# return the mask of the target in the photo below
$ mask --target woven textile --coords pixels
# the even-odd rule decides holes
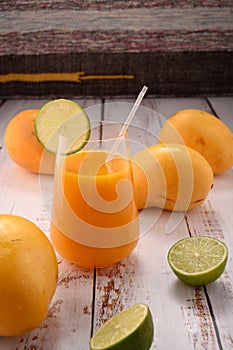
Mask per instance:
[[[148,93],[159,96],[172,95],[176,96],[211,95],[224,95],[233,93],[233,1],[200,0],[194,1],[185,0],[176,2],[167,0],[159,1],[119,1],[110,0],[92,1],[52,1],[23,1],[17,0],[13,2],[0,1],[0,97],[4,98],[25,96],[32,97],[48,97],[136,95],[143,85],[149,85]]]

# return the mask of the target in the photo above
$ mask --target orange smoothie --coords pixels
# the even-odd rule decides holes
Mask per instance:
[[[139,233],[138,212],[135,203],[132,180],[132,171],[130,161],[119,156],[115,156],[106,166],[105,161],[108,153],[104,151],[80,151],[79,153],[67,156],[60,165],[59,176],[55,176],[54,193],[51,223],[51,239],[55,248],[60,255],[80,266],[88,268],[101,267],[109,266],[122,259],[128,256],[137,244]]]

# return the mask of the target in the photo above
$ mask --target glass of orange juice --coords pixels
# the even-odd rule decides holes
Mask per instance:
[[[74,140],[69,136],[73,134],[71,121],[67,120],[65,127],[60,128],[58,151],[56,161],[51,217],[50,234],[51,240],[56,250],[61,256],[78,265],[85,268],[99,268],[109,266],[128,256],[136,246],[139,238],[139,232],[138,211],[135,203],[130,155],[130,145],[126,132],[118,141],[118,148],[112,159],[107,162],[106,158],[115,143],[123,124],[111,122],[92,122],[91,135],[85,146],[79,151],[73,154],[69,154],[69,148]]]

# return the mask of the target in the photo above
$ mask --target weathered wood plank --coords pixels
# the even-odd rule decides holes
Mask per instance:
[[[137,302],[143,302],[149,305],[154,319],[155,333],[152,349],[167,349],[172,347],[172,349],[218,349],[213,323],[206,298],[202,288],[193,288],[185,285],[178,281],[168,266],[166,257],[169,249],[174,242],[188,235],[188,231],[184,222],[175,230],[170,234],[165,234],[166,222],[169,218],[169,213],[163,213],[160,219],[150,232],[141,239],[136,249],[128,258],[117,264],[114,267],[97,271],[96,301],[95,308],[95,329],[97,329],[104,321],[123,309]],[[172,329],[172,337],[168,336],[168,329]]]
[[[36,191],[35,198],[40,198],[39,188],[37,190],[39,176],[34,174],[29,173],[12,162],[6,151],[4,143],[4,132],[11,118],[16,114],[26,109],[35,109],[40,108],[49,100],[12,100],[4,103],[0,109],[0,144],[1,148],[0,155],[1,172],[0,177],[1,197],[5,199],[0,202],[0,211],[3,213],[11,212],[15,206],[15,202],[18,201],[18,206],[22,211],[25,207],[25,215],[27,215],[27,211],[34,207],[30,204],[27,206],[21,206],[20,201],[20,196],[26,200],[28,191],[29,201],[30,201],[31,187],[35,193]],[[99,106],[95,110],[95,119],[101,118],[100,100],[74,100],[76,101],[85,108],[95,105]],[[26,176],[27,181],[24,180]]]
[[[60,350],[77,349],[82,350],[88,348],[92,324],[93,271],[83,270],[65,260],[58,256],[59,272],[59,279],[56,292],[50,306],[50,310],[46,319],[39,327],[30,333],[20,337],[6,338],[0,337],[0,349],[8,350],[43,349]],[[23,109],[40,108],[46,101],[7,101],[0,110],[1,134],[1,142],[2,148],[0,154],[0,162],[1,166],[0,179],[0,212],[16,214],[27,218],[39,226],[49,238],[49,216],[46,210],[44,200],[46,200],[44,191],[52,193],[52,177],[50,176],[33,174],[19,167],[10,160],[7,154],[3,141],[4,130],[10,118]],[[83,106],[98,104],[99,101],[91,100],[78,101]],[[99,106],[95,111],[95,118],[101,118]]]
[[[144,98],[142,105],[138,108],[135,115],[129,128],[129,138],[131,141],[131,153],[133,154],[141,149],[151,145],[157,143],[158,138],[158,134],[161,127],[160,116],[154,107],[153,100]],[[124,124],[132,108],[135,101],[133,99],[129,99],[122,101],[111,99],[106,99],[104,106],[104,119],[111,121],[118,121]]]
[[[233,331],[232,327],[233,311],[233,268],[232,264],[233,244],[233,238],[232,234],[233,230],[233,220],[232,216],[233,198],[233,168],[231,170],[221,175],[215,176],[214,182],[214,186],[209,195],[205,203],[197,210],[193,210],[187,213],[187,218],[191,235],[208,235],[219,239],[223,241],[227,244],[229,251],[229,259],[223,275],[217,281],[205,287],[206,288],[214,315],[221,342],[224,349],[231,349],[233,345]]]
[[[210,97],[208,99],[212,106],[214,110],[220,119],[223,120],[226,125],[233,131],[233,97]]]
[[[226,242],[229,248],[229,254],[230,258],[233,244],[231,233],[233,229],[232,209],[233,203],[233,195],[232,191],[233,177],[233,168],[231,170],[214,178],[214,186],[205,202],[201,207],[188,212],[186,218],[191,235],[209,235],[221,239]],[[216,332],[219,334],[219,341],[224,349],[231,349],[233,342],[233,332],[231,327],[233,311],[233,279],[231,259],[228,264],[224,274],[219,280],[206,287],[206,294],[212,309]],[[233,124],[231,111],[232,105],[232,98],[217,99],[208,99],[213,104],[213,108],[218,117],[228,124],[233,130]],[[176,110],[187,108],[199,108],[212,113],[211,106],[201,99],[176,99],[174,102]],[[165,101],[161,99],[158,103],[160,107],[159,111],[167,116],[173,113],[170,103],[164,106]],[[201,289],[199,293],[202,299],[206,297]],[[194,299],[195,305],[198,306],[198,300]]]
[[[204,98],[157,98],[156,101],[158,110],[165,119],[162,121],[162,125],[166,120],[168,118],[180,110],[187,109],[200,109],[206,111],[210,113],[212,112],[210,107]]]
[[[218,345],[213,322],[203,288],[192,288],[178,281],[170,270],[167,261],[167,253],[172,244],[179,239],[189,235],[188,227],[183,213],[162,212],[154,208],[143,211],[140,215],[141,233],[148,231],[141,239],[135,251],[126,259],[110,268],[97,271],[97,277],[95,311],[94,330],[98,328],[104,321],[123,309],[137,302],[146,302],[150,307],[153,315],[155,327],[155,335],[152,349],[217,349]],[[156,133],[161,125],[159,119],[151,119],[147,125],[142,117],[137,120],[141,127]],[[157,100],[147,99],[147,107],[153,104],[153,108],[160,105]],[[118,113],[109,106],[109,110],[105,110],[106,114],[112,116]],[[122,108],[119,119],[128,114],[128,105],[126,109]],[[168,329],[172,329],[172,337],[168,336]],[[170,111],[178,107],[170,105]],[[154,224],[150,219],[154,217]]]
[[[82,270],[64,260],[59,260],[59,279],[55,295],[51,303],[49,312],[44,322],[32,332],[20,337],[0,337],[0,349],[5,350],[45,349],[60,350],[76,349],[81,350],[88,349],[88,344],[90,336],[92,305],[92,286],[93,280],[92,272]]]
[[[106,320],[121,310],[137,302],[146,302],[150,307],[153,315],[155,327],[155,335],[152,349],[202,349],[209,350],[222,349],[227,350],[233,347],[232,321],[233,317],[232,301],[233,297],[232,237],[233,225],[232,211],[233,197],[232,189],[233,169],[214,178],[214,186],[204,204],[200,207],[183,214],[164,212],[154,208],[143,211],[139,216],[141,230],[144,234],[133,253],[128,258],[109,268],[96,270],[96,282],[93,278],[93,271],[83,270],[59,257],[59,283],[48,316],[41,326],[25,336],[13,338],[0,338],[0,350],[26,350],[39,349],[66,350],[70,349],[87,350],[92,324],[94,331]],[[46,196],[51,190],[51,184],[48,177],[29,173],[15,165],[8,157],[3,141],[4,130],[11,117],[22,109],[40,108],[47,100],[14,100],[3,103],[0,109],[0,161],[1,168],[0,177],[0,213],[10,212],[27,217],[41,227],[45,233],[49,236],[49,217],[45,207]],[[199,234],[212,235],[225,241],[229,248],[229,258],[226,270],[220,279],[204,288],[192,288],[178,281],[167,264],[167,253],[172,244],[181,238]],[[197,98],[179,99],[166,98],[162,99],[145,98],[141,104],[147,108],[147,112],[136,115],[133,123],[145,130],[149,130],[153,136],[144,140],[145,133],[136,134],[136,138],[142,146],[154,142],[162,124],[168,117],[180,109],[189,108],[198,108],[211,112],[211,107],[206,100]],[[111,120],[124,121],[135,100],[121,99],[121,103],[116,106],[117,99],[106,100],[103,107],[100,100],[75,100],[85,107],[91,120],[106,117]],[[212,98],[208,100],[219,117],[230,115],[227,120],[231,122],[232,99],[223,100]],[[94,319],[92,320],[92,301],[94,309]],[[172,329],[172,337],[168,333],[168,329]],[[160,114],[152,112],[157,110]]]

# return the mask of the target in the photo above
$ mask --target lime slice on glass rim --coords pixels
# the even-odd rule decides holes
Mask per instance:
[[[141,350],[149,350],[153,341],[154,329],[152,316],[149,307],[145,304],[136,304],[120,312],[114,316],[102,325],[93,336],[90,341],[90,349],[93,350]]]
[[[170,249],[167,256],[168,262],[172,270],[181,281],[193,286],[200,286],[208,284],[214,281],[221,276],[225,268],[228,256],[228,248],[221,240],[207,236],[197,236],[182,239],[175,243]]]
[[[67,152],[67,154],[75,153],[76,152],[83,148],[90,136],[90,121],[86,113],[80,105],[73,101],[65,99],[57,99],[48,102],[40,109],[35,119],[34,124],[36,136],[38,140],[46,150],[52,153],[57,153],[58,148],[59,136],[59,130],[61,126],[66,124],[64,122],[69,122],[69,126],[66,130],[70,133],[67,136],[73,139],[72,145]]]

